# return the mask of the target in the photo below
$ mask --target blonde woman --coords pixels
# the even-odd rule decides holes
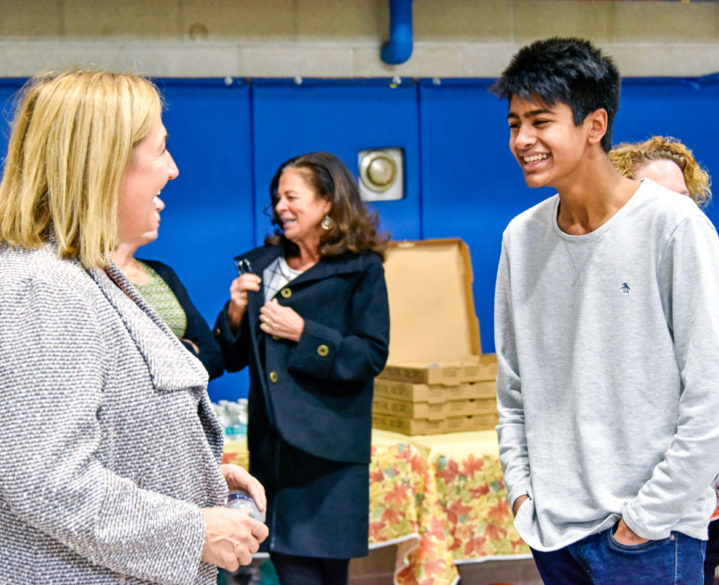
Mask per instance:
[[[0,191],[0,399],[3,405],[0,420],[0,582],[17,585],[146,583],[210,585],[216,581],[216,565],[232,570],[249,561],[268,531],[265,525],[250,518],[246,512],[224,508],[228,487],[247,489],[264,507],[264,490],[249,474],[234,466],[220,466],[223,436],[206,393],[207,374],[110,259],[119,242],[158,227],[153,199],[179,172],[166,147],[166,132],[161,119],[161,99],[154,85],[141,77],[95,71],[75,72],[33,79],[22,94],[12,130]]]

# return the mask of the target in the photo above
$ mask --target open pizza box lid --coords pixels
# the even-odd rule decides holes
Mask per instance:
[[[461,239],[434,239],[430,240],[392,242],[388,248],[385,268],[390,310],[390,346],[387,367],[378,377],[420,384],[456,385],[469,381],[494,379],[496,375],[496,356],[481,354],[479,326],[475,311],[472,288],[473,276],[468,246]]]

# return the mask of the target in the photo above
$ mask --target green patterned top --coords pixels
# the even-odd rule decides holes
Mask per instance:
[[[181,339],[185,336],[187,324],[187,317],[182,307],[173,292],[164,280],[149,266],[146,263],[138,261],[145,269],[150,277],[150,283],[143,285],[135,284],[135,286],[149,305],[154,309],[177,337]]]

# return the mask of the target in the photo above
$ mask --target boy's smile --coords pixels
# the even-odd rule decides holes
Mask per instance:
[[[587,144],[584,124],[575,125],[572,109],[564,103],[556,103],[551,107],[539,101],[535,102],[521,99],[515,95],[511,97],[508,118],[510,133],[510,148],[523,171],[526,183],[530,187],[552,186],[558,189],[573,172],[581,161],[583,151]]]

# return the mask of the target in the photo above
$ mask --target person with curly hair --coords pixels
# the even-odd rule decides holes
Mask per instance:
[[[637,180],[647,178],[678,193],[690,196],[702,208],[707,206],[711,199],[711,182],[709,174],[698,162],[689,148],[674,137],[654,136],[645,141],[634,143],[623,143],[613,148],[609,154],[610,159],[619,172],[626,177]]]

